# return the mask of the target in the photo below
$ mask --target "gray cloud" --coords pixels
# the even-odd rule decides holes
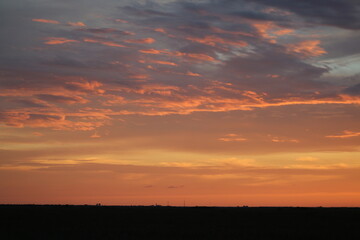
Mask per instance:
[[[356,96],[360,96],[360,83],[355,85],[354,85],[345,89],[344,92],[345,93]]]
[[[290,11],[295,13],[302,17],[307,21],[311,23],[316,23],[339,27],[347,29],[360,29],[360,2],[356,0],[306,0],[298,1],[276,0],[246,0],[246,2],[255,2],[266,5],[271,7],[275,7]]]

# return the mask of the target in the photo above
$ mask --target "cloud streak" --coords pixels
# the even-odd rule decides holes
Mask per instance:
[[[36,22],[45,23],[56,24],[60,24],[60,22],[55,20],[45,19],[32,19],[32,21]]]

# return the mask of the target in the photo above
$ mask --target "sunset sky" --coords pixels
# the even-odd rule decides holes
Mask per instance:
[[[248,206],[360,206],[360,0],[203,0],[193,1],[171,0],[52,0],[1,0],[0,8],[0,203],[73,204],[145,205],[156,204],[185,205]]]

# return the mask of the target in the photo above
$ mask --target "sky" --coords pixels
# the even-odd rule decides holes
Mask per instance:
[[[203,0],[191,1],[169,0],[65,0],[61,1],[41,0],[2,0],[0,7],[0,203],[71,204],[145,205],[156,204],[178,206],[185,204],[189,206],[360,206],[360,2],[356,0]]]

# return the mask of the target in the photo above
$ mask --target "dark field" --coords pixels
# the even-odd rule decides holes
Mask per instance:
[[[65,239],[126,239],[162,239],[173,240],[182,239],[186,240],[193,239],[219,239],[223,240],[230,239],[284,239],[288,240],[297,239],[360,239],[360,208],[255,208],[187,207],[136,207],[114,206],[53,206],[47,205],[43,206],[31,205],[0,205],[0,239],[36,239],[40,240]]]

